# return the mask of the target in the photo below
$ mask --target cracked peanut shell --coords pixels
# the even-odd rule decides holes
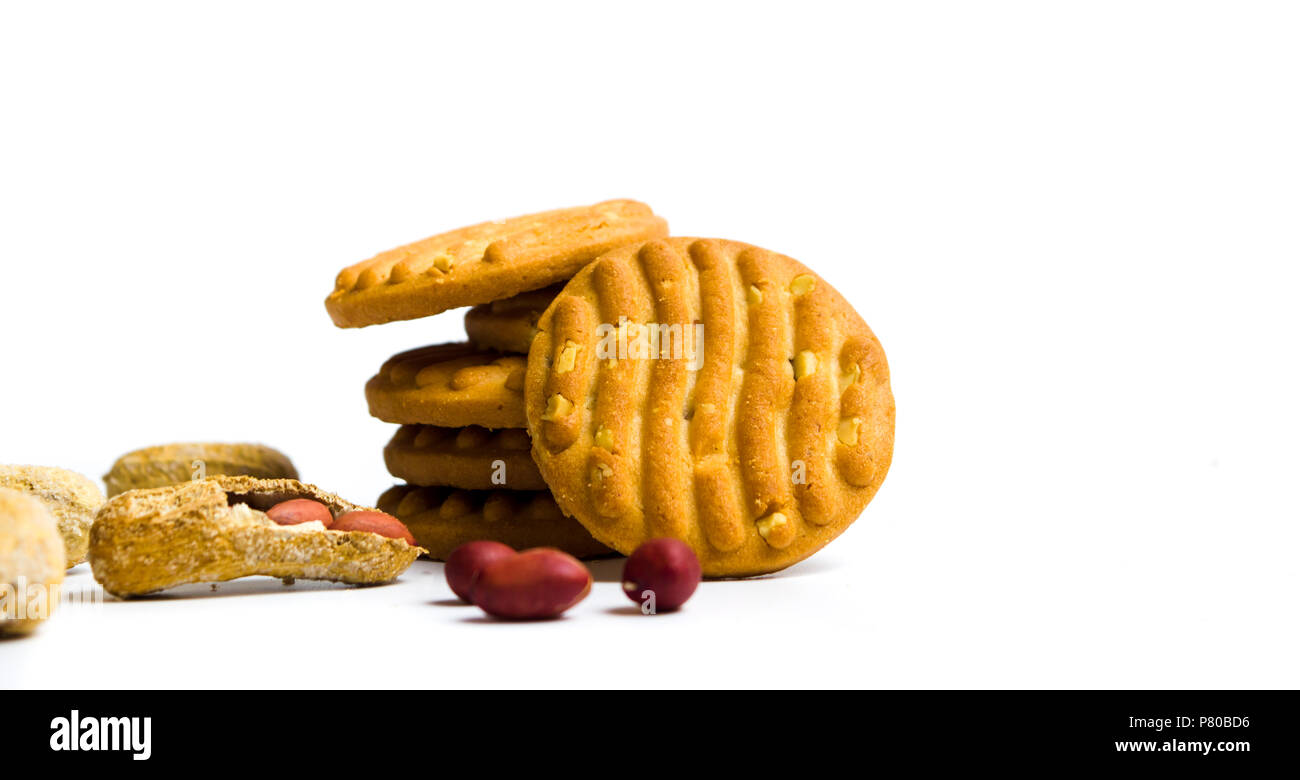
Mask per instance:
[[[91,533],[90,561],[95,579],[109,592],[118,596],[141,595],[184,584],[223,581],[258,575],[290,579],[309,579],[368,585],[389,582],[404,572],[423,550],[404,541],[362,531],[333,531],[318,523],[280,526],[265,514],[265,510],[283,501],[305,497],[325,504],[334,516],[364,508],[297,480],[220,476],[156,489],[132,491],[109,500],[99,511]]]
[[[98,485],[82,474],[54,467],[15,465],[0,465],[0,487],[15,489],[33,496],[45,504],[54,517],[65,547],[66,566],[70,568],[85,561],[89,544],[89,532],[96,513],[106,498]]]

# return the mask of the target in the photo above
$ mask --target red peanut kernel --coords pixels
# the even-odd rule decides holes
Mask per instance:
[[[356,510],[339,516],[330,529],[337,531],[358,531],[374,533],[391,538],[402,539],[412,546],[416,546],[416,542],[410,531],[400,520],[386,513],[369,510]]]
[[[322,503],[311,499],[302,498],[288,500],[275,505],[265,512],[275,522],[280,525],[296,525],[313,521],[322,523],[326,528],[330,528],[334,522],[334,518],[329,508]]]
[[[499,560],[512,557],[517,554],[514,549],[502,543],[484,540],[469,542],[458,547],[448,556],[445,566],[445,574],[448,584],[453,592],[464,601],[472,603],[472,586],[475,578],[484,567]]]
[[[648,614],[678,610],[694,593],[701,579],[701,564],[692,549],[681,540],[670,538],[657,538],[645,542],[636,548],[625,564],[622,588],[629,599],[642,605],[642,610]]]

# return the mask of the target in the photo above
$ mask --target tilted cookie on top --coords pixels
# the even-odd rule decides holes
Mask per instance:
[[[456,307],[484,304],[566,280],[594,258],[616,247],[667,235],[667,223],[644,204],[629,200],[611,200],[587,206],[553,210],[461,228],[390,250],[340,271],[333,291],[326,299],[326,309],[338,327],[359,327],[430,316]]]

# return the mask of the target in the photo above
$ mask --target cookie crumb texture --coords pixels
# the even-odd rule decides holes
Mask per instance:
[[[0,599],[0,636],[19,636],[29,634],[54,611],[58,604],[66,565],[65,548],[54,517],[47,506],[34,496],[14,489],[0,488],[0,586],[4,587],[6,598]]]
[[[566,280],[594,258],[623,244],[637,243],[667,235],[667,224],[645,204],[630,200],[611,200],[587,206],[555,210],[465,227],[391,250],[342,270],[325,304],[332,319],[338,327],[359,327],[430,316],[449,309],[491,302]]]
[[[519,550],[537,547],[554,547],[581,559],[614,554],[612,550],[595,540],[582,525],[562,513],[548,491],[521,491],[507,490],[475,491],[446,488],[397,485],[385,492],[378,500],[379,508],[403,521],[432,559],[444,560],[460,545],[473,541],[497,541]]]
[[[224,581],[257,575],[288,579],[326,580],[354,584],[378,584],[396,579],[422,552],[404,541],[366,532],[326,530],[320,522],[281,527],[265,514],[265,510],[290,499],[308,498],[326,505],[336,518],[348,512],[365,509],[315,487],[289,479],[267,480],[245,477],[218,477],[155,489],[132,491],[109,500],[99,511],[91,533],[90,561],[94,577],[108,592],[118,596],[141,595],[188,583]]]
[[[869,503],[886,475],[892,458],[895,410],[884,351],[863,318],[828,284],[792,258],[743,243],[713,239],[671,238],[611,251],[575,276],[542,316],[530,351],[525,405],[535,458],[561,509],[579,520],[596,539],[626,555],[651,537],[674,537],[695,549],[707,577],[751,576],[783,569],[813,554],[845,530]],[[628,344],[649,325],[689,336],[696,324],[703,325],[698,354],[649,359],[609,354],[611,325],[628,330]]]
[[[523,405],[523,393],[526,357],[479,350],[469,343],[452,343],[421,348],[401,353],[389,359],[366,385],[366,395],[371,415],[383,421],[402,424],[425,424],[446,427],[477,425],[487,428],[525,428],[526,420]]]
[[[96,513],[105,500],[104,494],[93,481],[81,474],[55,467],[16,465],[0,465],[0,488],[10,488],[27,494],[42,502],[52,514],[65,547],[66,566],[70,568],[86,561],[89,544],[89,533]]]

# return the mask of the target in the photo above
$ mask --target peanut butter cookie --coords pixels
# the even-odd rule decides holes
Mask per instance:
[[[502,300],[473,307],[465,314],[465,328],[471,342],[480,348],[526,354],[536,331],[536,322],[564,285],[553,285],[544,289],[527,292]]]
[[[479,350],[467,342],[426,347],[401,353],[389,359],[365,387],[371,415],[386,422],[454,427],[477,425],[489,428],[524,428],[523,390],[526,359],[522,356]]]
[[[266,479],[297,479],[298,473],[289,458],[279,451],[263,445],[242,443],[178,443],[145,448],[122,455],[103,478],[110,498],[128,490],[154,488],[219,475],[248,476]]]
[[[467,542],[481,540],[497,541],[518,549],[547,546],[556,548],[578,557],[595,557],[612,554],[611,550],[598,542],[577,522],[563,515],[547,491],[469,491],[444,488],[397,485],[385,492],[378,500],[379,508],[403,521],[432,558],[443,561],[457,547]]]
[[[808,557],[843,532],[869,503],[891,463],[895,412],[884,351],[869,327],[837,291],[796,260],[747,244],[725,240],[673,238],[615,250],[578,272],[542,316],[529,356],[525,404],[534,456],[561,509],[581,522],[598,540],[627,555],[649,537],[675,537],[691,544],[708,576],[750,576],[778,570]]]
[[[486,303],[567,279],[595,257],[618,246],[667,235],[667,224],[644,204],[629,200],[612,200],[588,206],[549,211],[462,228],[394,249],[343,270],[337,277],[335,289],[326,300],[326,308],[338,327],[359,327],[428,316],[456,307]]]
[[[432,486],[448,486],[469,489],[545,490],[546,486],[530,454],[531,440],[525,428],[510,428],[494,431],[478,426],[455,429],[425,425],[403,425],[384,449],[385,461],[390,474],[413,485]]]
[[[53,515],[64,543],[67,567],[70,568],[86,560],[89,543],[89,532],[96,513],[105,500],[105,496],[96,483],[78,473],[55,467],[0,465],[0,488],[15,489],[33,496],[46,505]]]

